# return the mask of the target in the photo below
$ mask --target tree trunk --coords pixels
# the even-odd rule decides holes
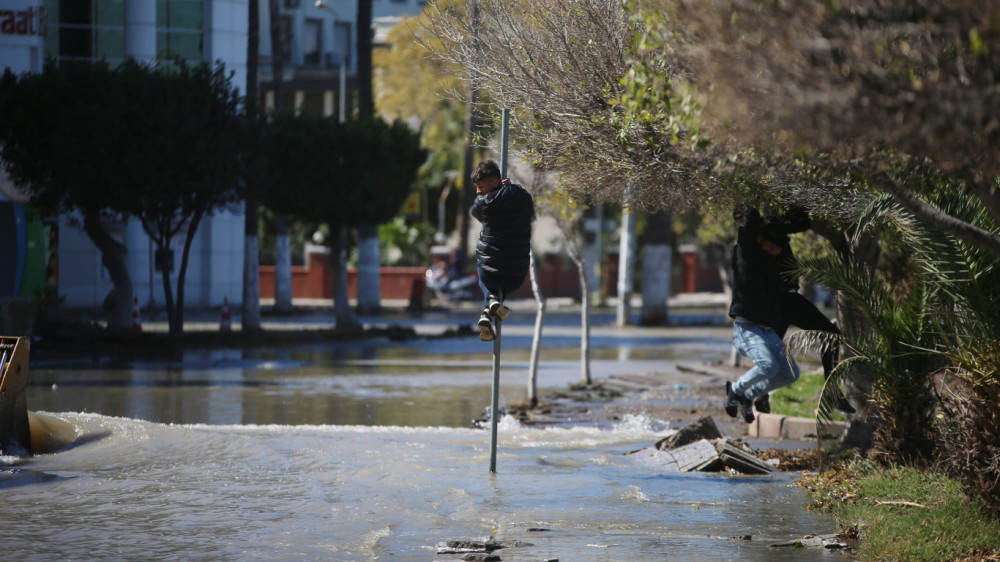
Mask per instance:
[[[166,263],[161,263],[161,279],[164,292],[165,309],[167,312],[169,333],[172,337],[174,328],[176,324],[176,308],[174,302],[174,297],[172,285],[170,282],[170,271]],[[155,243],[160,255],[166,260],[169,250],[169,243],[157,238]]]
[[[455,227],[459,234],[459,250],[466,255],[474,255],[473,251],[469,253],[470,243],[470,212],[476,196],[475,187],[470,178],[475,164],[476,151],[472,141],[478,126],[474,107],[478,97],[478,88],[472,87],[470,94],[471,100],[467,110],[466,121],[466,135],[467,140],[465,148],[463,170],[459,202],[460,207]]]
[[[259,241],[257,233],[258,225],[258,213],[255,201],[248,197],[246,204],[245,229],[245,242],[243,277],[243,289],[241,311],[241,328],[243,332],[254,333],[259,332],[261,328],[260,306],[259,271]]]
[[[670,295],[670,288],[672,261],[670,214],[663,212],[659,212],[649,216],[646,232],[646,241],[642,263],[642,307],[639,324],[646,326],[661,326],[669,324],[669,315],[668,302]]]
[[[581,287],[581,380],[583,384],[588,385],[592,384],[590,364],[590,291],[586,269],[586,261],[567,243],[566,250],[568,255],[577,268]],[[564,232],[564,236],[568,236],[573,235]]]
[[[633,274],[635,250],[635,219],[632,207],[626,204],[623,208],[620,240],[618,280],[618,292],[617,323],[619,327],[631,324],[631,300],[633,293]]]
[[[203,216],[203,212],[196,212],[191,219],[185,237],[181,260],[181,264],[178,272],[177,285],[177,289],[176,312],[174,316],[174,322],[169,327],[171,337],[178,338],[183,335],[184,314],[185,281],[191,246],[197,229]]]
[[[274,96],[274,113],[280,113],[283,105],[283,89],[282,85],[283,77],[283,57],[284,35],[281,30],[280,21],[280,13],[279,0],[269,0],[269,10],[270,32],[272,52],[272,89]]]
[[[541,293],[537,277],[537,267],[534,250],[529,249],[530,267],[529,271],[532,290],[537,304],[536,315],[529,366],[528,389],[528,403],[530,408],[536,407],[538,403],[537,390],[537,378],[542,332],[546,303],[544,295]]]
[[[870,371],[863,366],[855,363],[853,368],[844,376],[844,385],[845,395],[856,413],[847,415],[848,428],[843,440],[846,445],[865,451],[873,445],[874,428],[870,420],[869,410],[872,379]],[[865,234],[857,240],[852,240],[841,230],[832,228],[823,221],[814,221],[811,228],[830,242],[833,247],[842,257],[842,261],[846,260],[845,256],[855,256],[857,260],[867,263],[876,263],[880,252],[878,241],[870,234]],[[863,333],[872,330],[862,312],[838,295],[837,300],[838,324],[843,333]],[[841,347],[841,358],[846,359],[849,355],[849,350]]]
[[[332,251],[335,261],[335,273],[333,283],[334,305],[334,313],[336,321],[336,330],[350,330],[359,329],[361,325],[354,313],[349,302],[347,272],[348,234],[346,226],[341,225],[333,228],[334,237]]]
[[[101,253],[102,264],[107,271],[113,285],[113,289],[108,295],[105,301],[105,307],[108,311],[108,330],[117,332],[132,330],[131,310],[133,303],[134,291],[130,275],[125,265],[125,258],[126,250],[125,246],[112,238],[101,220],[99,213],[95,211],[84,212],[83,228],[85,232]]]
[[[377,225],[361,225],[359,229],[358,293],[358,311],[363,314],[378,313],[381,307],[380,272],[379,267],[379,243]],[[375,114],[372,78],[372,0],[357,0],[357,46],[358,68],[357,66],[359,115],[363,119],[371,118]]]
[[[275,241],[275,311],[280,314],[289,314],[293,311],[291,242],[289,234],[287,217],[280,215],[275,217],[276,236]]]
[[[372,0],[357,0],[357,35],[356,39],[357,51],[357,69],[359,114],[362,119],[374,116],[374,102],[372,84]]]
[[[248,194],[245,200],[245,228],[243,280],[241,311],[241,329],[245,332],[258,333],[261,327],[260,312],[258,214],[256,198]],[[245,108],[248,119],[256,119],[259,102],[259,86],[259,3],[255,1],[248,1],[248,28],[247,73]]]
[[[359,229],[358,252],[358,311],[362,314],[377,314],[381,308],[381,299],[378,228],[373,225],[361,225]]]
[[[589,285],[592,289],[592,305],[601,306],[604,302],[604,297],[601,280],[603,276],[604,262],[603,232],[604,214],[604,204],[599,204],[587,209],[584,213],[584,225],[593,220],[594,229],[584,227],[584,243],[582,254],[584,262],[588,264],[587,272]]]

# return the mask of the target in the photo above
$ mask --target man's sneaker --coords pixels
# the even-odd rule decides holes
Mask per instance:
[[[738,412],[739,404],[739,399],[736,394],[732,391],[732,387],[731,383],[727,381],[725,384],[725,396],[724,407],[727,414],[732,417],[736,417]]]
[[[487,313],[484,311],[478,322],[478,326],[480,330],[480,340],[485,341],[491,341],[495,339],[495,332],[491,321]]]
[[[769,398],[769,394],[764,394],[764,395],[756,399],[753,404],[758,413],[763,413],[767,414],[771,413]]]
[[[498,317],[502,320],[506,320],[510,315],[512,311],[493,296],[488,299],[488,310],[490,315]]]
[[[746,398],[740,397],[739,404],[739,412],[744,422],[748,423],[752,423],[755,418],[753,411],[752,404],[751,400]]]

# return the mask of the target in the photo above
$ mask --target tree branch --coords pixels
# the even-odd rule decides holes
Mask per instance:
[[[942,212],[926,203],[884,175],[880,187],[890,194],[901,205],[921,220],[935,229],[946,232],[967,243],[1000,258],[1000,236],[972,225],[957,218]]]

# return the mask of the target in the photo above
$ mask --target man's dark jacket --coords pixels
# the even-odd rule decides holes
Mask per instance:
[[[489,287],[501,278],[515,278],[523,280],[528,271],[530,263],[531,222],[534,216],[534,205],[530,194],[519,185],[510,183],[504,183],[486,194],[478,195],[471,209],[471,215],[482,223],[482,227],[476,249],[478,263],[482,271],[483,282]]]
[[[810,228],[812,221],[806,210],[799,207],[792,207],[786,214],[775,216],[769,216],[763,219],[762,235],[777,245],[781,247],[781,252],[777,258],[779,266],[779,275],[784,283],[786,291],[797,291],[799,287],[799,281],[793,270],[797,265],[797,261],[789,243],[788,234],[803,232]]]
[[[738,229],[737,242],[733,249],[732,264],[732,300],[729,312],[729,317],[740,317],[760,325],[773,328],[780,325],[782,316],[781,311],[781,298],[786,289],[779,275],[778,261],[763,250],[758,240],[763,221],[758,211],[749,207],[743,215],[742,224]]]

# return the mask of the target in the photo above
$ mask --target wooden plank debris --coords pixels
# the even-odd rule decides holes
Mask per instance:
[[[25,394],[28,376],[29,352],[30,342],[28,338],[0,336],[0,451],[9,455],[29,453],[31,445],[30,430]]]

